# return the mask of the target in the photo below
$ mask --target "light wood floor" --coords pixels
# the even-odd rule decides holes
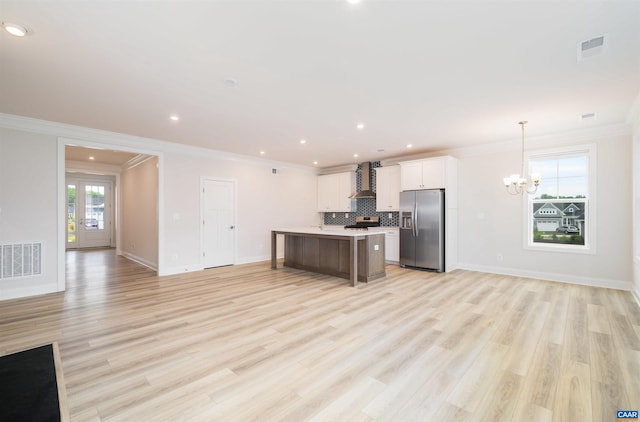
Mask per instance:
[[[0,302],[0,355],[46,343],[59,342],[71,421],[161,421],[165,420],[294,421],[483,421],[502,420],[525,421],[614,421],[616,409],[640,409],[640,310],[628,292],[463,271],[441,274],[387,267],[388,277],[352,288],[345,280],[284,268],[271,270],[268,262],[216,269],[168,277],[161,277],[108,251],[67,253],[68,290],[64,293]]]

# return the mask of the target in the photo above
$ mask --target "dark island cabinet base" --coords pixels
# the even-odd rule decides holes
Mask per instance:
[[[324,238],[285,234],[285,253],[284,266],[330,275],[347,279],[351,278],[350,271],[351,253],[350,240],[342,238]],[[358,260],[357,270],[358,274],[358,281],[366,282],[386,276],[385,269],[385,234],[372,234],[358,240],[357,250]]]

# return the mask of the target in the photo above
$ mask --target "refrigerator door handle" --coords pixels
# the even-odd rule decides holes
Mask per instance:
[[[413,233],[416,238],[418,235],[418,219],[417,215],[418,209],[418,205],[417,200],[414,205],[413,218]]]

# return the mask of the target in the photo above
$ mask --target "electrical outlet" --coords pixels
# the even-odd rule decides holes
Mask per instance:
[[[377,251],[379,250],[379,245],[375,244],[377,245],[374,245],[374,250]]]
[[[349,213],[345,213],[345,218],[349,218]]]
[[[392,219],[393,217],[392,213],[389,213],[388,216],[389,219]]]
[[[336,218],[336,214],[334,212],[332,215],[332,218]]]

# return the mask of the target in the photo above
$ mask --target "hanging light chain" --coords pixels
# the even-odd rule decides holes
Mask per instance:
[[[521,142],[521,169],[522,173],[520,175],[514,174],[509,177],[505,177],[503,181],[508,193],[515,195],[527,193],[531,194],[536,192],[541,180],[540,176],[536,174],[528,175],[533,185],[532,187],[528,187],[528,179],[525,175],[525,164],[524,156],[525,158],[524,147],[524,125],[529,122],[523,120],[517,123],[521,126],[522,137]]]

